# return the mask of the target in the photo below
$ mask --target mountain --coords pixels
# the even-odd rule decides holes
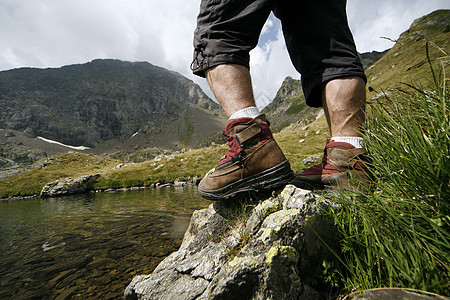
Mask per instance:
[[[197,147],[223,128],[225,120],[218,105],[208,98],[196,84],[177,73],[169,71],[146,62],[128,62],[107,59],[94,61],[87,63],[47,69],[23,68],[0,72],[0,128],[13,130],[25,133],[32,137],[39,136],[70,145],[96,147],[108,141],[126,145],[128,140],[133,139],[133,146],[138,148],[151,147]]]
[[[283,82],[274,99],[270,104],[265,107],[262,111],[267,117],[271,123],[271,129],[275,132],[280,131],[290,125],[295,124],[299,126],[303,126],[315,119],[322,109],[318,108],[313,108],[306,105],[305,98],[302,89],[300,80],[296,80],[288,76]]]
[[[377,93],[394,88],[404,88],[403,84],[420,83],[426,86],[432,83],[432,75],[430,66],[427,61],[429,57],[436,74],[439,74],[444,66],[448,65],[448,55],[450,52],[450,10],[437,10],[427,15],[417,19],[413,22],[408,30],[402,33],[392,48],[365,71],[368,78],[368,85]],[[427,43],[428,45],[428,58],[427,57]]]
[[[296,80],[290,77],[286,77],[272,102],[265,107],[262,111],[267,116],[271,123],[271,127],[275,132],[283,130],[293,130],[305,127],[309,123],[322,115],[323,110],[320,108],[314,108],[307,106],[305,100],[302,89],[300,80]],[[368,68],[381,58],[388,50],[380,52],[375,51],[359,54],[361,60],[363,64],[364,68]]]
[[[380,51],[375,51],[363,53],[359,53],[359,56],[364,69],[366,69],[371,66],[371,65],[377,61],[385,54],[390,50],[388,48],[387,50],[379,52]]]

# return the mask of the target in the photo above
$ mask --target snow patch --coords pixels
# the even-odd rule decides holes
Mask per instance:
[[[38,139],[40,139],[46,142],[55,144],[72,149],[77,150],[85,150],[90,149],[89,147],[81,146],[74,146],[66,145],[62,143],[52,140],[48,139],[38,136]]]
[[[136,132],[130,137],[132,138],[138,134],[140,132]]]

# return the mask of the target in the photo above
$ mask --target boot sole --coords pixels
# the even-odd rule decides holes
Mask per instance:
[[[303,177],[301,175],[295,176],[295,179],[291,183],[296,186],[307,189],[311,188],[314,189],[320,189],[347,190],[351,191],[366,187],[367,190],[370,190],[370,183],[365,183],[361,181],[359,184],[356,180],[353,184],[350,183],[349,174],[351,177],[351,171],[347,171],[349,172],[328,175],[328,176],[320,181],[320,176],[315,177],[311,178]],[[359,176],[357,174],[352,176]]]
[[[217,201],[232,198],[241,193],[246,192],[256,192],[273,190],[287,184],[294,176],[293,172],[288,161],[285,162],[265,171],[234,182],[220,189],[209,191],[198,188],[198,191],[201,196],[209,200]]]

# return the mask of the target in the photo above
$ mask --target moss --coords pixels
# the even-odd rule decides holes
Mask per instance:
[[[232,267],[233,267],[240,264],[244,261],[244,258],[240,257],[236,257],[236,255],[228,264]]]
[[[299,254],[295,248],[290,246],[283,246],[277,245],[279,246],[274,246],[269,249],[265,256],[265,263],[269,265],[273,265],[274,259],[281,256],[286,257],[293,259],[297,258]]]

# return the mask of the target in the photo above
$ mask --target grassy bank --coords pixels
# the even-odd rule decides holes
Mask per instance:
[[[0,180],[0,198],[34,195],[39,193],[45,184],[64,177],[72,177],[98,173],[102,175],[95,184],[96,189],[116,188],[149,185],[157,182],[161,183],[172,182],[176,180],[189,181],[196,177],[201,177],[208,171],[216,165],[220,158],[227,150],[227,145],[218,145],[200,149],[192,149],[180,152],[152,149],[123,157],[114,159],[78,152],[59,154],[47,159],[46,163],[29,172]],[[325,119],[321,118],[312,123],[306,130],[292,131],[274,134],[276,139],[290,161],[294,170],[298,171],[305,167],[303,160],[312,155],[321,153],[327,136],[327,131],[322,129],[325,125]],[[149,158],[153,158],[143,162],[133,163],[132,161]],[[121,168],[115,168],[120,164]],[[318,134],[320,128],[322,132]]]
[[[425,90],[418,86],[408,86],[371,105],[365,136],[366,147],[372,159],[372,167],[376,188],[374,193],[362,193],[355,196],[344,195],[338,200],[342,205],[342,209],[332,214],[342,236],[340,253],[336,253],[338,267],[327,269],[326,280],[349,291],[356,289],[361,290],[379,287],[402,287],[429,291],[449,296],[450,292],[448,284],[450,279],[450,189],[450,120],[448,94],[444,80],[435,79],[437,88],[433,90]]]

